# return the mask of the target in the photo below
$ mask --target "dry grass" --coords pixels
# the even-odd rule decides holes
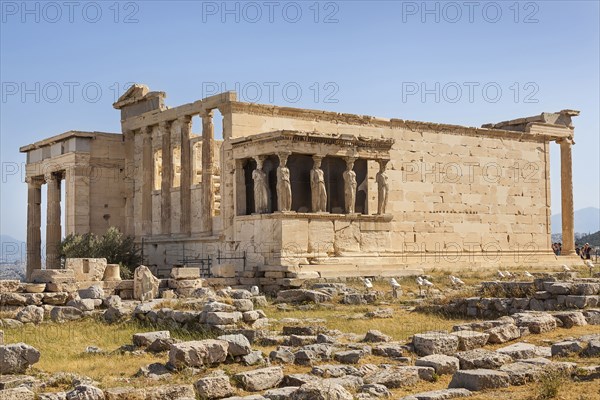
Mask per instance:
[[[85,354],[86,346],[96,346],[109,353],[126,344],[130,344],[133,333],[155,330],[133,323],[110,325],[89,319],[60,325],[47,323],[37,326],[26,326],[18,330],[4,329],[6,342],[25,342],[39,349],[42,354],[41,361],[34,366],[37,372],[71,372],[88,376],[99,382],[101,388],[122,386],[147,387],[170,383],[194,383],[198,377],[185,373],[176,374],[164,381],[157,381],[133,377],[139,368],[155,362],[165,363],[168,358],[166,354],[155,355],[144,353],[140,355],[122,354]],[[349,305],[319,305],[306,310],[281,311],[274,306],[268,306],[265,310],[269,318],[319,318],[327,328],[349,333],[365,334],[369,329],[377,329],[399,341],[407,341],[414,333],[432,330],[450,330],[453,325],[463,323],[465,319],[449,318],[439,315],[414,312],[408,305],[413,302],[419,290],[413,278],[402,278],[400,282],[405,293],[400,299],[381,303],[376,305],[353,306]],[[600,400],[600,383],[564,381],[559,385],[556,399],[569,400]],[[542,389],[541,382],[525,386],[513,387],[476,394],[469,399],[476,400],[492,399],[535,400]],[[598,326],[582,326],[568,330],[560,329],[541,335],[530,335],[522,340],[538,345],[543,345],[569,337],[574,337],[598,332]],[[447,388],[450,376],[442,376],[435,383],[421,382],[415,386],[392,390],[394,399],[413,393]],[[484,280],[495,279],[495,271],[465,270],[451,272],[470,285],[475,285]],[[437,288],[446,293],[450,288],[449,271],[434,270],[428,272]],[[363,319],[359,317],[379,307],[388,307],[394,309],[394,317],[389,319]],[[172,336],[184,340],[205,339],[206,333],[172,332]],[[241,371],[256,368],[230,363],[219,367],[231,375]],[[576,361],[582,365],[600,365],[600,358],[573,358],[560,359],[566,361]],[[311,367],[287,365],[283,367],[286,373],[308,373]],[[394,363],[390,359],[372,356],[364,358],[360,363]],[[386,280],[377,280],[374,289],[389,292],[389,285]],[[174,302],[164,303],[162,307],[181,308],[195,308],[191,305],[182,306]],[[451,291],[448,296],[467,297],[471,291]],[[273,348],[253,346],[267,354]],[[587,276],[588,270],[581,266],[580,276]],[[362,289],[362,284],[358,281],[348,284]],[[282,324],[274,323],[274,329],[279,328]],[[248,394],[238,389],[237,395]],[[530,273],[539,272],[531,267]],[[489,347],[494,349],[502,345]],[[51,390],[65,389],[58,387]]]
[[[329,329],[337,329],[346,333],[364,334],[371,329],[379,330],[390,336],[395,340],[404,341],[415,333],[427,331],[450,330],[452,326],[465,322],[465,319],[453,319],[433,314],[426,314],[410,311],[398,304],[381,304],[377,306],[364,306],[336,305],[332,307],[318,306],[310,310],[279,311],[274,307],[269,307],[265,310],[270,318],[280,319],[285,318],[318,318],[326,321],[323,325]],[[394,309],[394,318],[365,319],[361,317],[367,312],[386,307]]]

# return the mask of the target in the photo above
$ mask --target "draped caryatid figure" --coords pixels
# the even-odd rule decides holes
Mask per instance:
[[[320,168],[321,166],[322,157],[318,156],[313,156],[313,162],[314,162],[312,170],[310,172],[311,194],[312,212],[326,212],[327,199],[327,195],[325,182],[324,171]]]
[[[347,168],[343,175],[344,182],[345,208],[346,213],[351,214],[355,213],[355,208],[357,185],[356,174],[353,170],[354,164],[354,159],[350,157],[347,161]]]
[[[379,163],[380,169],[376,176],[376,181],[378,188],[378,209],[377,214],[380,215],[385,214],[388,200],[389,185],[388,181],[388,177],[386,171],[387,160],[380,160]]]
[[[256,160],[257,165],[255,170],[253,171],[252,176],[254,183],[254,190],[255,212],[258,213],[264,213],[268,212],[268,202],[269,194],[267,178],[266,173],[262,170],[263,158],[258,156],[255,160]]]
[[[277,190],[278,210],[283,212],[291,210],[292,200],[292,196],[290,175],[290,171],[287,165],[288,153],[280,153],[279,156],[279,166],[277,169]]]

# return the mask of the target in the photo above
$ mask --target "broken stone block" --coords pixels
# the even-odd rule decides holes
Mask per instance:
[[[412,341],[415,351],[418,355],[423,356],[434,354],[444,354],[449,355],[455,353],[458,349],[458,343],[459,341],[457,336],[443,332],[426,332],[428,333],[415,334]]]
[[[272,351],[269,355],[269,359],[273,362],[286,363],[290,363],[288,364],[294,363],[295,357],[294,355],[289,348],[288,348],[281,347],[277,349]]]
[[[364,354],[361,350],[350,350],[338,352],[334,354],[334,360],[344,364],[357,364]]]
[[[0,400],[34,400],[36,397],[34,392],[29,389],[25,387],[18,387],[4,390],[0,390]]]
[[[568,329],[572,328],[574,326],[580,326],[587,325],[587,322],[583,314],[583,313],[575,311],[571,311],[567,312],[563,312],[555,313],[554,317],[559,319],[562,323],[562,327]]]
[[[522,385],[532,382],[538,379],[544,372],[543,368],[537,365],[531,363],[521,362],[516,362],[503,365],[499,369],[500,371],[505,372],[509,375],[510,384],[515,386]]]
[[[73,270],[69,269],[59,269],[39,270],[35,269],[37,270],[32,271],[30,281],[34,283],[75,283],[75,275]]]
[[[530,332],[535,334],[539,334],[552,331],[557,327],[556,321],[552,315],[547,313],[539,312],[526,312],[522,313],[517,313],[512,316],[516,321],[517,326],[524,326],[528,327]]]
[[[381,344],[374,347],[372,351],[374,355],[393,358],[403,357],[405,352],[407,351],[406,346],[400,343],[384,343],[386,344]]]
[[[515,343],[515,344],[500,348],[495,351],[509,356],[516,360],[520,359],[524,359],[533,358],[539,355],[538,352],[538,347],[534,345],[526,343]]]
[[[365,383],[370,384],[380,384],[385,386],[390,389],[395,388],[399,388],[405,386],[410,386],[415,384],[420,380],[419,373],[416,369],[408,369],[404,367],[393,366],[385,369],[381,369],[373,373],[366,375],[364,378]]]
[[[505,364],[512,362],[512,358],[508,355],[485,349],[476,349],[468,351],[455,353],[455,356],[459,359],[460,365],[460,369],[468,370],[469,369],[496,369]]]
[[[200,268],[194,267],[175,267],[171,269],[170,277],[173,279],[178,280],[195,279],[200,278],[201,274],[200,273]]]
[[[146,347],[150,345],[155,341],[159,339],[170,339],[170,331],[156,331],[150,332],[138,333],[134,334],[132,338],[133,344],[138,347]]]
[[[486,369],[472,369],[474,370],[458,371],[454,374],[448,388],[464,388],[471,391],[478,391],[488,389],[492,389],[508,387],[510,382],[509,375],[505,372]]]
[[[76,282],[97,281],[102,281],[104,276],[105,271],[107,264],[107,260],[104,258],[67,258],[65,262],[65,269],[73,271]]]
[[[207,312],[206,315],[206,323],[210,325],[232,325],[238,323],[242,318],[242,313],[238,312]]]
[[[231,386],[229,378],[224,371],[218,370],[209,375],[198,380],[195,384],[196,391],[200,398],[212,400],[213,399],[218,399],[230,396],[235,393],[235,389]]]
[[[290,400],[304,400],[308,399],[315,400],[353,400],[353,395],[340,385],[335,383],[327,382],[311,382],[301,386],[291,394]]]
[[[276,301],[278,302],[301,303],[305,302],[320,303],[331,301],[332,295],[319,291],[315,290],[301,289],[291,289],[277,292],[277,297]]]
[[[366,334],[364,340],[362,341],[367,342],[377,343],[382,342],[387,342],[391,341],[392,338],[390,336],[386,335],[381,332],[377,330],[369,330]]]
[[[580,341],[574,340],[564,341],[552,344],[551,348],[552,356],[563,357],[568,356],[572,354],[578,354],[582,352],[585,348],[585,343]]]
[[[264,393],[264,397],[270,400],[288,400],[292,393],[299,389],[293,386],[284,387],[273,389],[268,390]]]
[[[40,352],[35,348],[24,343],[13,344],[0,346],[0,375],[7,374],[23,374],[28,368],[28,367],[38,362],[40,358]]]
[[[134,299],[140,301],[149,301],[157,297],[159,288],[159,281],[146,266],[141,265],[136,268],[134,273],[133,294]]]
[[[497,326],[493,327],[485,331],[489,336],[488,339],[488,343],[495,344],[500,344],[509,341],[517,339],[521,337],[521,333],[520,328],[513,324],[504,324]]]
[[[80,298],[83,299],[103,299],[105,296],[104,291],[102,286],[98,285],[93,285],[88,288],[79,290],[78,293]]]
[[[407,396],[400,400],[446,400],[464,397],[468,397],[472,394],[469,390],[462,388],[455,388],[451,389],[445,389],[423,392]]]
[[[240,334],[235,334],[231,335],[223,335],[218,337],[217,340],[222,340],[228,343],[228,354],[234,357],[248,355],[252,351],[250,343],[248,339],[244,335]]]
[[[205,340],[185,342],[173,344],[170,349],[169,354],[169,363],[174,367],[178,369],[185,367],[198,367],[209,366],[221,363],[225,361],[227,356],[228,343],[221,340],[207,339]]]
[[[80,319],[83,317],[83,312],[77,308],[68,306],[60,307],[62,306],[56,306],[58,307],[53,307],[50,313],[50,317],[53,322],[61,323],[64,322]]]
[[[421,366],[430,367],[434,369],[436,374],[440,375],[449,374],[453,374],[458,370],[460,366],[458,358],[451,356],[444,355],[440,354],[435,354],[420,358],[415,361],[415,366]]]
[[[274,388],[283,380],[283,369],[280,367],[270,367],[239,373],[234,375],[233,379],[240,384],[243,389],[249,391],[259,391]]]
[[[459,341],[458,350],[465,351],[483,347],[487,342],[490,335],[487,333],[465,330],[461,331],[453,332],[450,334],[457,336]]]
[[[29,305],[22,309],[16,316],[17,320],[23,323],[29,323],[38,324],[42,322],[44,318],[44,308],[33,305]]]

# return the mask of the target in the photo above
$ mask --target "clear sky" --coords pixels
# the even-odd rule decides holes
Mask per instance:
[[[111,105],[131,82],[145,83],[153,90],[167,91],[167,105],[177,106],[225,90],[237,90],[240,100],[398,118],[474,126],[569,108],[580,110],[582,115],[574,119],[576,135],[573,157],[575,208],[599,207],[599,47],[599,1],[473,2],[380,2],[376,1],[292,2],[183,2],[173,1],[41,2],[1,1],[0,59],[2,91],[0,119],[2,171],[0,214],[0,232],[24,240],[26,236],[26,188],[21,171],[25,157],[17,151],[20,146],[69,130],[120,132],[119,112]],[[552,212],[560,212],[560,168],[558,145],[551,146]]]

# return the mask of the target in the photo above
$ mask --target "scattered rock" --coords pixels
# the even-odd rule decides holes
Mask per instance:
[[[227,356],[228,343],[221,340],[206,339],[206,340],[184,342],[173,344],[170,349],[169,354],[169,363],[173,366],[178,369],[185,367],[198,367],[214,365],[224,362]]]
[[[334,359],[339,362],[343,364],[357,364],[359,360],[363,357],[364,353],[360,350],[350,350],[338,352],[334,354]]]
[[[291,400],[353,400],[352,394],[338,384],[329,382],[312,382],[303,385],[295,391],[294,391],[290,397]]]
[[[29,305],[22,309],[16,316],[17,320],[23,323],[29,323],[38,324],[42,322],[44,318],[44,308],[33,305]]]
[[[222,371],[218,370],[209,375],[198,380],[195,384],[196,391],[201,399],[217,399],[227,397],[232,395],[236,392],[231,385],[228,376]]]
[[[58,307],[53,307],[50,313],[50,317],[53,322],[60,323],[79,319],[83,317],[83,312],[75,307],[63,306],[65,307],[56,306]]]
[[[364,340],[364,342],[371,342],[375,343],[380,342],[387,342],[391,341],[391,337],[388,336],[377,330],[369,330],[366,334]]]
[[[451,356],[444,355],[438,354],[434,354],[420,358],[415,361],[415,365],[418,366],[430,367],[434,369],[436,374],[440,375],[447,374],[453,374],[458,370],[460,366],[459,359],[455,357]]]
[[[445,354],[449,355],[455,353],[458,349],[458,343],[459,341],[457,336],[443,332],[426,332],[428,333],[415,334],[412,341],[415,351],[418,355],[423,356],[434,354]]]
[[[35,348],[24,343],[17,343],[8,345],[0,346],[0,375],[7,374],[20,374],[25,372],[28,367],[38,362],[40,358],[40,352]]]
[[[495,344],[500,344],[509,341],[517,339],[521,337],[521,332],[519,328],[514,324],[503,324],[498,326],[493,327],[485,331],[489,336],[488,343]]]
[[[134,334],[132,340],[134,345],[138,347],[146,347],[150,345],[158,339],[170,339],[170,331],[155,331],[151,332],[138,333]]]
[[[507,363],[512,362],[512,358],[508,355],[484,349],[475,349],[470,351],[458,352],[455,356],[459,359],[460,365],[460,369],[466,370],[475,369],[496,369]]]
[[[454,374],[448,388],[464,388],[473,391],[478,391],[486,389],[492,389],[508,387],[510,382],[509,375],[505,372],[486,369],[472,369],[474,370],[458,371]]]
[[[85,385],[79,385],[72,390],[66,393],[66,400],[105,400],[105,396],[103,391],[93,386]]]
[[[483,347],[487,342],[490,335],[489,333],[478,332],[469,330],[460,330],[462,331],[453,332],[450,334],[457,336],[459,341],[458,350],[465,351]]]
[[[572,354],[578,354],[582,352],[585,348],[585,343],[575,340],[571,340],[569,341],[565,341],[554,343],[551,347],[551,353],[554,358],[554,356],[561,357],[565,357]]]
[[[269,389],[277,386],[283,379],[283,371],[281,367],[270,367],[239,373],[233,376],[234,380],[239,383],[244,390],[249,391],[259,391]]]

